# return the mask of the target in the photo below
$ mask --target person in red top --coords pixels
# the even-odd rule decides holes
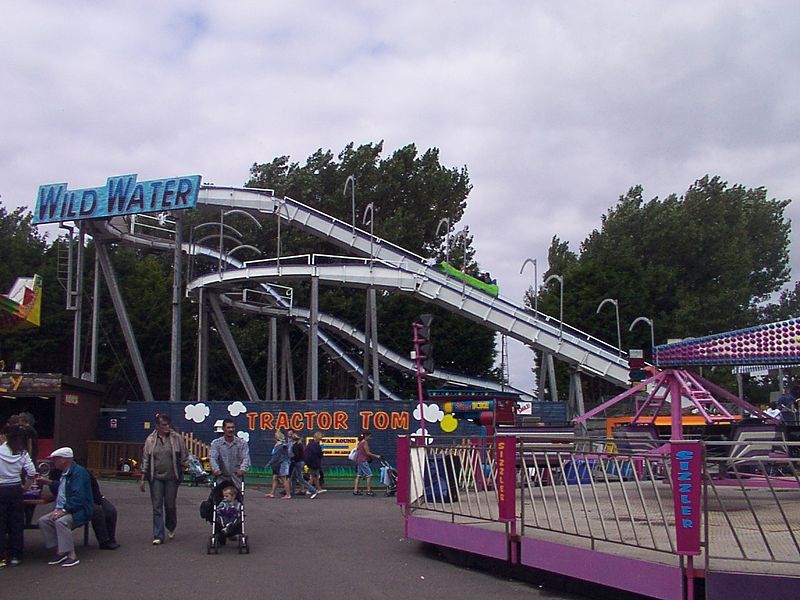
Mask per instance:
[[[353,495],[363,495],[359,488],[360,478],[364,476],[366,484],[366,496],[375,496],[371,489],[371,480],[372,474],[369,463],[372,458],[376,458],[380,459],[380,455],[372,453],[369,446],[369,440],[372,434],[369,430],[362,432],[361,440],[358,444],[356,457],[357,469],[357,473],[355,479]]]

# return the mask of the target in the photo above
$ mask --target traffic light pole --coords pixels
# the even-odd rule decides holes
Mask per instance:
[[[423,390],[422,381],[423,377],[422,360],[423,359],[420,348],[423,341],[419,334],[419,330],[423,328],[423,325],[419,323],[413,323],[413,337],[417,383],[421,429],[422,439],[425,440],[425,422],[423,410]]]

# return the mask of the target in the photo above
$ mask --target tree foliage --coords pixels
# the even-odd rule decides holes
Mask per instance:
[[[619,299],[624,348],[650,348],[650,329],[641,326],[628,334],[628,325],[640,315],[654,320],[655,344],[663,344],[669,339],[695,337],[737,329],[756,324],[768,315],[785,314],[797,308],[797,291],[784,294],[778,308],[758,308],[789,280],[789,240],[790,224],[784,215],[789,200],[768,199],[766,189],[729,185],[718,177],[706,176],[692,184],[683,196],[671,195],[663,200],[656,198],[646,201],[641,186],[632,187],[601,219],[601,227],[586,238],[575,255],[564,241],[554,238],[549,252],[550,266],[545,276],[554,273],[564,276],[564,318],[566,322],[616,345],[616,324],[610,309],[596,314],[598,305],[605,298]],[[558,286],[549,286],[540,293],[539,308],[550,314],[558,315]]]

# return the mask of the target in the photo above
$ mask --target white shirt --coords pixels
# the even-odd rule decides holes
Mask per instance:
[[[28,454],[25,450],[19,454],[13,454],[6,443],[0,444],[0,485],[13,485],[22,483],[21,475],[24,471],[30,479],[36,476],[36,470]]]

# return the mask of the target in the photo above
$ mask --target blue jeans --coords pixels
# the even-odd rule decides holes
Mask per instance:
[[[312,494],[317,493],[317,489],[312,486],[309,482],[304,479],[303,475],[304,465],[305,463],[302,461],[298,461],[294,463],[291,481],[292,481],[292,485],[296,482],[304,485],[307,490]]]
[[[178,482],[174,479],[164,480],[153,479],[150,483],[150,494],[153,512],[153,538],[163,541],[165,537],[165,528],[170,531],[174,531],[177,525],[177,509],[176,502],[178,486]]]

